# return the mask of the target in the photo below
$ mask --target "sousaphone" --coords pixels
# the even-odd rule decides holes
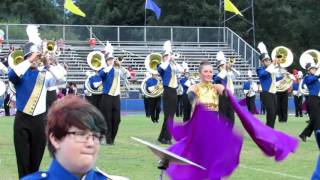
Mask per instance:
[[[300,65],[304,70],[306,65],[308,63],[309,63],[313,64],[317,66],[320,64],[320,52],[318,50],[312,49],[310,49],[302,53],[299,60]]]
[[[87,57],[87,63],[91,69],[95,70],[96,71],[97,71],[106,66],[105,59],[105,58],[104,54],[99,51],[93,51],[89,53]]]
[[[282,46],[277,46],[279,47],[274,48],[271,54],[271,56],[273,60],[277,58],[278,60],[278,65],[283,68],[289,67],[293,62],[293,54],[291,50],[286,47]],[[293,83],[293,79],[290,78],[290,74],[289,73],[285,73],[284,75],[283,73],[283,78],[279,81],[278,81],[276,86],[277,90],[277,92],[282,92],[286,91],[291,87]]]

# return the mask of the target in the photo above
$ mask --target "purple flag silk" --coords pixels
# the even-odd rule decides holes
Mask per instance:
[[[240,100],[239,103],[241,106],[247,107],[246,98],[244,98]],[[254,114],[259,114],[259,110],[258,112],[256,105],[254,103],[254,110],[253,108],[254,113],[253,111]]]
[[[275,130],[264,124],[257,118],[248,111],[242,107],[240,105],[235,97],[231,95],[230,91],[228,91],[228,97],[234,110],[239,117],[243,126],[253,140],[264,153],[268,156],[274,156],[276,161],[280,161],[285,159],[290,152],[294,153],[298,145],[298,140],[295,138],[282,132]]]
[[[173,180],[202,179],[220,179],[223,177],[230,176],[239,164],[240,154],[243,141],[242,136],[232,130],[232,126],[228,125],[228,121],[224,118],[219,117],[217,112],[210,111],[200,104],[197,104],[195,108],[194,112],[190,120],[185,123],[174,123],[172,119],[168,119],[168,129],[169,131],[177,142],[174,145],[170,146],[168,150],[178,155],[188,159],[206,168],[206,171],[191,165],[181,165],[173,163],[170,163],[169,167],[166,171],[167,175]]]

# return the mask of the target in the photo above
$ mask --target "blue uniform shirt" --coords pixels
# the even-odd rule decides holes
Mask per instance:
[[[62,166],[56,159],[52,160],[51,164],[48,170],[49,171],[44,171],[42,172],[40,171],[26,176],[21,179],[22,180],[36,180],[40,179],[53,180],[80,180],[80,179],[71,173]],[[86,173],[85,176],[84,180],[107,180],[108,178],[102,173],[92,169]]]
[[[186,76],[182,76],[180,80],[180,83],[183,88],[183,94],[187,94],[186,93],[189,87],[185,85],[185,84],[188,79]]]
[[[170,84],[170,81],[173,79],[171,78],[176,78],[175,76],[176,74],[172,68],[171,69],[170,63],[165,70],[161,68],[160,63],[157,67],[157,70],[161,77],[163,82],[163,86],[174,88],[177,88],[177,82],[173,84]],[[176,87],[171,87],[171,86],[175,86]]]
[[[312,96],[319,96],[320,94],[319,95],[320,90],[320,86],[319,77],[314,75],[310,75],[312,74],[305,76],[304,78],[304,82],[307,86],[309,91],[309,95]]]
[[[91,76],[89,79],[89,83],[91,88],[95,90],[99,89],[97,88],[99,87],[94,87],[94,83],[98,82],[102,82],[102,80],[100,76],[96,74],[96,75]]]
[[[258,67],[256,70],[257,75],[259,79],[262,89],[263,93],[264,92],[276,93],[275,82],[275,77],[273,81],[273,75],[265,69],[267,68],[263,66],[264,67]]]
[[[151,93],[148,88],[153,86],[157,85],[158,81],[156,78],[150,77],[146,82],[146,88],[149,93]]]
[[[227,77],[226,75],[224,79],[219,76],[217,75],[219,74],[215,74],[213,77],[213,83],[218,84],[226,85],[227,83]]]
[[[297,82],[294,82],[292,86],[292,90],[294,91],[298,91],[299,89],[299,84],[301,83]]]

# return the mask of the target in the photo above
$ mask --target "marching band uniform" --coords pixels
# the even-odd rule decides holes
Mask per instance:
[[[258,90],[257,84],[253,81],[250,75],[249,76],[250,79],[244,83],[243,88],[244,93],[246,96],[246,102],[248,110],[249,111],[252,113],[255,113],[254,109],[255,107],[255,103],[256,93]]]
[[[275,82],[276,82],[275,76],[276,70],[274,65],[272,64],[271,64],[267,67],[263,66],[256,69],[257,74],[259,78],[262,89],[262,93],[261,91],[260,97],[265,108],[267,113],[266,118],[267,118],[267,122],[266,123],[269,127],[274,128],[276,116],[277,99],[276,98],[276,86]],[[260,55],[260,60],[262,61],[265,59],[270,59],[268,55],[264,53]]]
[[[177,90],[177,98],[176,113],[176,117],[178,117],[182,116],[183,112],[183,103],[182,101],[183,89],[182,85],[180,83],[180,78],[178,78],[178,86],[176,90]]]
[[[278,121],[281,122],[287,122],[288,116],[288,90],[286,90],[282,92],[278,91],[276,92],[277,102],[277,109]],[[287,73],[288,72],[284,69],[280,67],[279,67],[276,73],[276,84],[280,82],[283,78],[283,74]]]
[[[30,69],[31,64],[28,59],[13,67],[9,72],[8,75],[9,80],[15,85],[16,93],[16,105],[17,111],[14,123],[14,142],[19,175],[20,178],[30,173],[38,171],[45,148],[46,143],[45,128],[46,96],[47,90],[49,82],[55,79],[61,81],[65,81],[64,77],[57,67],[52,66],[47,70],[43,69],[41,72],[36,68]],[[25,57],[31,53],[31,49],[36,45],[27,44],[24,51]]]
[[[307,137],[310,137],[312,135],[313,129],[313,124],[310,119],[311,118],[310,109],[308,106],[309,94],[304,94],[306,105],[307,113],[309,118],[308,123],[308,124],[304,129],[299,135],[300,139],[305,142],[306,142]],[[306,86],[305,82],[303,77],[299,85],[299,90],[300,92],[304,91],[306,91],[304,92],[309,91],[307,85]],[[306,76],[308,75],[307,73]]]
[[[320,83],[319,78],[320,70],[319,67],[315,74],[309,74],[304,77],[304,81],[307,86],[309,91],[309,95],[308,100],[307,102],[310,115],[310,123],[312,124],[313,130],[317,130],[320,129],[320,116],[318,116],[318,114],[320,111],[320,105],[319,107],[320,101]],[[312,68],[316,68],[315,66],[310,63],[307,63],[306,68],[306,69],[310,70]]]
[[[236,74],[239,74],[235,69],[228,71],[225,69],[221,69],[220,65],[221,66],[226,64],[226,62],[224,57],[224,55],[222,60],[219,60],[219,58],[217,58],[218,62],[218,65],[217,66],[220,71],[218,74],[213,77],[214,83],[219,84],[225,85],[231,92],[233,94],[234,94],[234,90],[233,79],[235,78],[235,74],[232,72],[236,72]],[[226,95],[220,95],[219,98],[219,113],[220,113],[226,117],[231,123],[233,125],[235,120],[235,116],[234,111]]]
[[[143,94],[143,98],[144,106],[146,117],[150,117],[150,107],[149,98],[145,95],[142,93]],[[148,72],[145,73],[145,78],[150,77],[151,77],[151,74]]]
[[[95,74],[90,76],[89,79],[89,85],[91,89],[97,91],[102,92],[102,88],[103,88],[102,84],[102,80],[98,73]],[[101,94],[94,94],[89,91],[85,87],[85,96],[87,100],[88,101],[97,108],[99,109],[100,108],[100,104],[102,96]]]
[[[125,79],[125,76],[129,76],[129,75],[126,70],[122,67],[118,68],[113,65],[110,65],[106,67],[99,70],[99,76],[101,77],[102,81],[103,88],[102,97],[100,104],[100,110],[104,116],[105,118],[108,130],[106,136],[106,143],[111,145],[114,144],[115,137],[116,137],[119,125],[121,120],[120,113],[120,77]],[[107,61],[114,61],[114,57],[110,55],[109,55],[107,59]]]
[[[70,180],[78,180],[79,178],[75,176],[66,169],[56,160],[52,160],[51,164],[48,170],[49,171],[40,171],[29,175],[21,179],[22,180],[33,180],[37,179],[52,180],[63,180],[61,179]],[[82,180],[107,180],[109,179],[104,172],[103,172],[99,170],[95,170],[91,169],[83,176]]]
[[[180,80],[180,83],[183,89],[182,99],[183,105],[183,121],[185,122],[190,119],[191,111],[191,104],[188,98],[187,92],[189,87],[194,84],[195,84],[191,78],[189,76],[187,72],[186,74],[184,74]]]
[[[301,74],[298,74],[298,78],[297,80],[293,82],[292,89],[292,93],[294,98],[295,110],[295,116],[298,117],[298,116],[303,117],[302,108],[302,103],[303,97],[301,91],[299,89],[299,84],[300,86],[302,76],[303,76],[301,71],[298,72]]]
[[[168,131],[167,128],[167,121],[169,117],[173,118],[175,114],[177,101],[177,92],[176,88],[178,87],[177,73],[179,72],[183,72],[183,68],[182,67],[171,60],[171,43],[170,45],[170,49],[166,50],[165,51],[163,57],[168,56],[169,56],[170,59],[162,62],[162,63],[157,66],[157,70],[160,75],[162,79],[164,89],[162,98],[163,103],[164,119],[162,127],[160,134],[158,138],[158,141],[163,144],[171,144],[171,136]]]
[[[161,111],[161,106],[160,108],[161,102],[161,96],[157,96],[159,97],[147,97],[149,106],[149,111],[151,118],[152,122],[154,123],[158,123],[159,117],[159,115]],[[157,75],[155,74],[153,75],[148,80],[147,78],[146,85],[146,90],[150,93],[158,89],[157,88],[158,81],[156,77]]]

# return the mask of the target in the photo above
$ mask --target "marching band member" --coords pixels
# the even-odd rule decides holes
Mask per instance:
[[[235,74],[239,76],[239,72],[232,68],[232,64],[230,62],[226,62],[226,59],[222,51],[219,51],[216,56],[217,62],[217,67],[219,71],[219,73],[213,77],[214,83],[219,84],[225,85],[231,92],[232,94],[234,93],[234,89],[233,80],[235,78]],[[226,95],[222,95],[220,96],[219,97],[219,112],[230,120],[230,121],[233,126],[235,118],[233,107],[232,109],[230,102],[227,99]]]
[[[48,149],[52,160],[49,169],[46,171],[39,171],[22,178],[23,180],[46,179],[50,180],[63,179],[67,179],[104,180],[109,179],[103,171],[93,169],[93,167],[98,156],[98,154],[102,137],[106,132],[105,126],[105,122],[102,115],[99,110],[89,103],[75,96],[65,96],[67,97],[55,101],[48,113],[48,119],[46,137],[48,140]]]
[[[246,102],[248,110],[252,113],[255,113],[254,109],[255,107],[255,102],[256,92],[258,91],[258,87],[256,83],[253,81],[252,77],[252,73],[249,69],[248,74],[249,80],[245,82],[244,81],[243,89],[244,93],[246,96]]]
[[[302,102],[303,98],[302,94],[303,95],[299,89],[299,86],[301,82],[301,80],[303,77],[303,75],[301,71],[299,71],[297,75],[297,77],[296,81],[293,82],[292,89],[292,93],[294,98],[295,110],[295,117],[299,117],[297,116],[303,117],[302,108]]]
[[[307,102],[310,118],[310,126],[316,131],[320,129],[320,116],[317,115],[320,111],[320,105],[319,107],[320,101],[320,96],[319,98],[320,92],[320,80],[319,82],[320,69],[313,63],[307,63],[305,67],[306,70],[308,70],[309,74],[304,77],[304,81],[308,88],[309,92],[309,96]],[[301,139],[301,134],[300,137]]]
[[[58,68],[49,65],[46,58],[43,62],[45,67],[41,72],[38,68],[37,69],[39,60],[39,53],[36,45],[32,43],[26,43],[24,50],[24,58],[25,60],[14,67],[9,71],[8,76],[9,80],[14,84],[16,91],[16,105],[17,111],[14,123],[14,142],[19,175],[20,178],[32,172],[38,171],[44,151],[46,142],[45,133],[45,123],[46,101],[46,93],[50,81],[55,80],[59,80],[63,81],[64,77]]]
[[[223,95],[224,90],[224,86],[220,84],[213,84],[212,82],[213,72],[213,68],[209,61],[202,61],[200,64],[199,69],[200,83],[190,86],[187,93],[190,102],[193,106],[196,103],[201,103],[205,105],[209,110],[215,111],[219,111],[219,103],[221,103],[219,97],[219,95]]]
[[[158,97],[146,97],[148,100],[149,111],[151,118],[152,122],[154,123],[158,123],[159,117],[159,115],[161,111],[161,106],[160,108],[161,102],[161,96],[156,96]],[[151,72],[152,76],[151,77],[147,79],[146,84],[146,90],[150,93],[151,93],[158,90],[157,84],[159,83],[158,73],[154,72]]]
[[[259,58],[263,66],[256,69],[257,74],[261,84],[262,90],[260,97],[265,108],[267,113],[266,118],[267,119],[266,123],[269,127],[274,128],[276,116],[277,103],[276,94],[275,96],[276,90],[276,83],[275,74],[277,71],[275,68],[276,60],[272,61],[269,56],[267,50],[265,46],[261,41],[258,45],[258,49],[260,50],[261,54]]]
[[[188,70],[185,69],[185,73],[184,74],[180,80],[180,82],[183,88],[182,100],[183,104],[183,121],[185,122],[190,119],[191,111],[191,105],[189,101],[187,91],[190,86],[195,84],[194,80],[193,80],[188,71]]]
[[[87,72],[88,80],[89,81],[88,86],[91,86],[87,88],[85,84],[85,96],[88,101],[97,108],[100,108],[100,104],[101,100],[102,97],[100,93],[96,93],[90,92],[91,91],[87,89],[89,88],[93,90],[98,92],[102,91],[103,86],[102,85],[102,80],[100,76],[99,75],[98,71],[93,72],[95,73],[90,74],[90,72]]]
[[[121,119],[120,114],[120,77],[125,78],[130,76],[126,69],[121,66],[120,62],[113,57],[113,48],[109,42],[107,42],[106,50],[107,54],[106,61],[107,67],[102,68],[99,72],[99,76],[101,77],[102,81],[103,88],[102,97],[100,104],[100,110],[103,114],[105,118],[108,130],[106,137],[106,143],[110,145],[114,144],[115,139]]]
[[[149,119],[150,115],[150,107],[149,98],[145,95],[142,93],[143,94],[143,98],[144,106],[146,117],[148,117]],[[145,72],[145,78],[148,78],[152,77],[151,73],[147,72]]]
[[[183,69],[179,64],[175,63],[175,59],[172,55],[171,41],[166,41],[164,44],[163,51],[164,49],[163,59],[162,63],[157,66],[158,73],[159,73],[162,79],[164,89],[163,96],[163,104],[164,116],[164,120],[160,134],[158,138],[158,141],[163,144],[171,144],[171,136],[168,131],[167,128],[167,120],[169,117],[173,118],[176,110],[177,98],[177,93],[176,89],[178,86],[177,73],[179,72],[183,72]]]

